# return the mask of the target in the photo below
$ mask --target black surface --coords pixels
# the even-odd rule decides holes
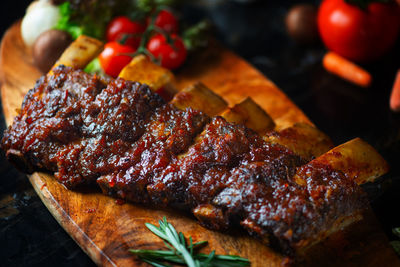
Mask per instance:
[[[334,140],[335,144],[339,144],[358,136],[372,144],[389,162],[391,166],[390,173],[373,184],[364,186],[369,195],[374,211],[390,239],[394,239],[390,229],[400,225],[397,206],[400,202],[400,116],[389,111],[388,102],[396,71],[400,66],[400,46],[399,41],[392,52],[379,61],[365,66],[372,74],[374,79],[373,86],[367,89],[358,88],[327,73],[321,66],[321,58],[325,51],[321,43],[310,46],[299,46],[287,37],[283,21],[288,8],[297,1],[260,1],[250,4],[241,4],[231,1],[208,1],[214,4],[185,6],[181,13],[189,21],[194,21],[206,16],[215,24],[216,36],[226,45],[254,65],[280,87],[311,119],[314,123]],[[33,190],[27,179],[6,162],[2,153],[0,160],[0,266],[93,266],[92,262],[58,224],[47,210]],[[0,10],[1,34],[16,20],[23,16],[25,8],[30,1],[18,0],[5,2]],[[0,123],[2,133],[5,126],[3,117]],[[320,1],[302,1],[316,3]]]

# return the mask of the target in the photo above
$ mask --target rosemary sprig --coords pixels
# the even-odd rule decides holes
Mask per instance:
[[[225,266],[230,267],[250,266],[250,262],[248,259],[233,255],[216,255],[214,250],[210,254],[196,253],[196,249],[207,244],[207,241],[203,241],[194,243],[191,237],[187,239],[182,232],[178,233],[174,227],[164,217],[163,220],[159,220],[159,227],[149,223],[145,224],[148,229],[163,240],[166,246],[170,250],[129,250],[134,254],[147,263],[157,267],[170,267],[169,263],[171,264],[186,265],[190,267],[201,267],[205,266],[214,267],[221,267]]]

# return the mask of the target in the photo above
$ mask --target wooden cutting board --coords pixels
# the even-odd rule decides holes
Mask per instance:
[[[209,240],[209,245],[204,252],[214,249],[220,254],[234,254],[249,258],[253,266],[280,266],[287,261],[284,257],[239,230],[228,233],[221,233],[208,230],[200,226],[191,215],[169,210],[151,208],[130,204],[117,204],[115,199],[102,195],[99,190],[75,191],[68,190],[54,180],[50,174],[36,173],[29,177],[34,188],[46,206],[60,224],[92,259],[97,265],[112,266],[147,266],[128,252],[128,248],[139,249],[155,249],[164,247],[163,243],[143,226],[145,222],[155,223],[164,216],[180,231],[193,237],[194,241]],[[249,95],[271,115],[279,127],[284,127],[300,121],[309,121],[302,111],[297,107],[270,81],[245,61],[228,50],[216,46],[190,60],[177,75],[177,84],[179,89],[200,80],[226,99],[231,105],[240,101]],[[308,256],[298,265],[359,266],[400,266],[399,261],[371,212],[367,211],[364,220],[332,236],[311,250]],[[27,91],[34,86],[36,80],[41,74],[32,64],[32,58],[30,52],[25,46],[21,38],[19,29],[20,23],[16,23],[7,31],[2,40],[0,54],[0,64],[1,94],[6,121],[9,126]]]

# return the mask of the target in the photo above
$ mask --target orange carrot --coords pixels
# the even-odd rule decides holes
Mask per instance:
[[[323,61],[323,65],[326,70],[342,78],[362,87],[367,87],[371,85],[372,79],[371,75],[368,72],[352,62],[344,58],[333,52],[329,52],[324,55]]]
[[[397,73],[396,77],[392,90],[390,100],[390,107],[392,111],[399,112],[400,110],[400,68]]]

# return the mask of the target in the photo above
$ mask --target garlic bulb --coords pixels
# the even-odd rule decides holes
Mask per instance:
[[[40,34],[47,30],[51,29],[56,25],[60,18],[60,13],[58,7],[53,5],[47,0],[33,1],[28,8],[26,13],[22,21],[21,27],[21,31],[22,37],[24,41],[27,46],[32,46],[35,41]]]

